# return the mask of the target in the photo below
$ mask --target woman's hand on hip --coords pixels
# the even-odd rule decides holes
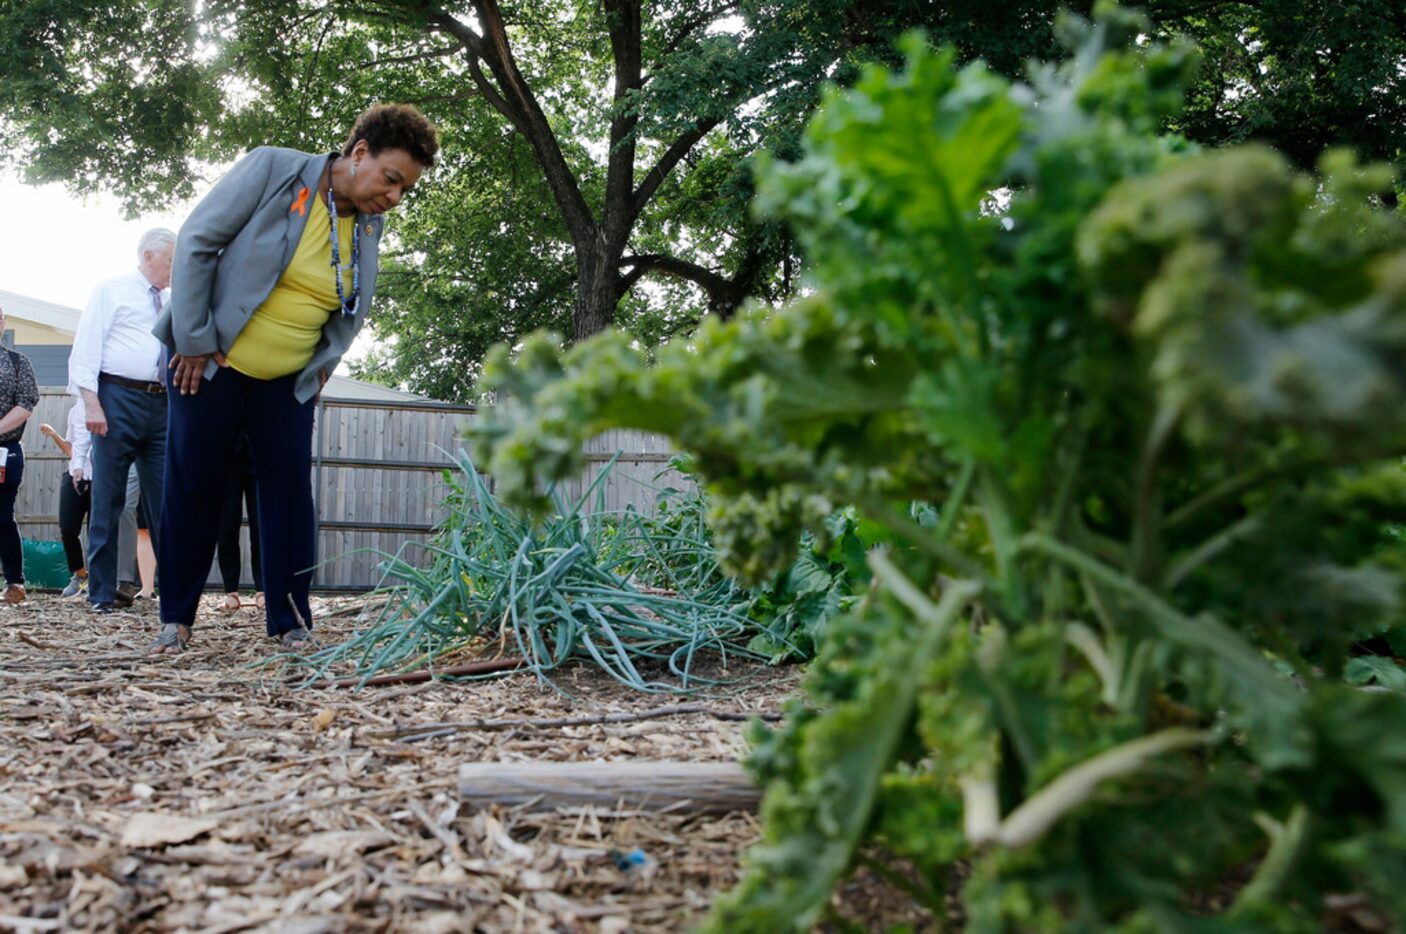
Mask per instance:
[[[172,357],[169,366],[174,372],[174,387],[183,395],[192,395],[198,392],[205,368],[211,356],[220,367],[228,367],[226,357],[217,351],[212,355],[185,355],[177,354]]]

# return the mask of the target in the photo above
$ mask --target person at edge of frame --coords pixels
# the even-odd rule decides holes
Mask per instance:
[[[89,512],[92,469],[90,435],[86,428],[82,402],[75,402],[68,410],[65,435],[61,435],[49,424],[40,424],[40,432],[50,438],[68,460],[67,481],[59,484],[58,514],[60,535],[71,579],[60,594],[65,598],[73,597],[87,589],[87,570],[81,531]]]
[[[39,401],[37,381],[31,362],[26,356],[12,349],[4,348],[0,350],[0,565],[7,583],[2,598],[4,603],[14,605],[24,603],[27,597],[24,585],[22,541],[14,514],[15,502],[24,473],[25,460],[21,440],[27,421]],[[0,335],[5,330],[5,313],[0,308]]]

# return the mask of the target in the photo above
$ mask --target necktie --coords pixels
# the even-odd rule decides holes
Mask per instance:
[[[156,375],[156,381],[164,383],[168,362],[168,352],[164,342],[159,353]],[[154,310],[159,317],[162,310],[161,290],[152,284],[149,290]]]

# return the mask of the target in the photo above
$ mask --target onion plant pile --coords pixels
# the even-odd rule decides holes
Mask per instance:
[[[1149,44],[1141,17],[1101,2],[1097,21],[1063,20],[1068,61],[1035,65],[1017,85],[910,38],[904,70],[869,69],[852,90],[831,92],[809,127],[801,160],[758,167],[758,210],[789,222],[804,248],[812,287],[787,308],[755,311],[644,355],[626,336],[608,335],[569,349],[543,335],[489,361],[489,382],[513,399],[480,428],[479,446],[501,494],[530,507],[545,481],[580,470],[580,440],[618,426],[664,432],[690,454],[709,491],[712,532],[728,566],[757,580],[794,561],[801,528],[825,542],[825,518],[847,504],[888,534],[855,605],[828,624],[802,700],[778,730],[760,730],[750,763],[765,786],[762,838],[737,889],[716,902],[710,928],[724,932],[806,930],[831,910],[832,889],[862,863],[941,916],[955,888],[970,931],[1322,930],[1346,904],[1384,930],[1406,919],[1406,699],[1391,690],[1359,688],[1365,656],[1384,674],[1396,664],[1372,648],[1401,643],[1404,544],[1389,532],[1406,519],[1406,224],[1377,197],[1399,183],[1390,170],[1331,152],[1312,175],[1258,145],[1201,152],[1172,134],[1195,49]],[[915,520],[913,500],[934,504],[936,521]]]
[[[446,518],[430,543],[390,558],[382,564],[388,598],[373,625],[347,642],[306,657],[317,678],[350,665],[362,678],[440,665],[445,656],[491,652],[523,658],[526,666],[544,678],[568,661],[590,661],[627,686],[650,692],[682,691],[714,683],[693,670],[699,659],[710,659],[709,673],[722,671],[732,656],[762,657],[747,646],[760,630],[746,615],[746,594],[717,570],[715,555],[703,529],[685,524],[659,524],[633,510],[610,512],[603,505],[608,466],[576,501],[565,501],[553,488],[545,496],[552,509],[535,519],[503,507],[466,454],[460,453],[457,471],[445,473],[451,491]]]

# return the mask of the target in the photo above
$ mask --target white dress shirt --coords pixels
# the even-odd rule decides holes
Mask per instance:
[[[138,269],[99,284],[93,291],[78,325],[69,360],[69,391],[76,396],[82,388],[97,392],[100,371],[145,383],[163,381],[158,371],[162,346],[152,331],[159,314],[150,292],[151,285]],[[169,295],[168,290],[157,293],[163,305]]]
[[[92,480],[91,435],[87,428],[84,405],[80,402],[75,404],[69,409],[67,417],[67,428],[65,437],[71,446],[71,452],[68,468],[69,475],[76,469],[82,469],[84,479]]]

